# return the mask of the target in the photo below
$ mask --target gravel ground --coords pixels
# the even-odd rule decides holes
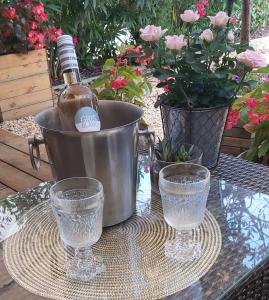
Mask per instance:
[[[12,132],[13,133],[27,138],[34,135],[40,136],[41,135],[40,131],[38,127],[34,121],[34,116],[29,116],[17,120],[7,121],[0,123],[0,128],[2,128]],[[158,94],[163,91],[160,89],[154,88],[151,95],[144,98],[144,102],[145,106],[144,111],[145,113],[144,118],[147,123],[155,132],[157,136],[162,137],[163,133],[162,129],[162,125],[160,113],[160,110],[154,108],[154,104],[157,98]],[[269,36],[261,38],[259,38],[251,41],[251,45],[258,51],[263,53],[267,56],[269,64]],[[152,85],[156,84],[156,80],[152,79]]]
[[[39,127],[34,121],[34,116],[31,115],[17,120],[5,121],[0,124],[0,128],[7,130],[17,135],[22,136],[26,138],[36,135],[37,137],[41,137],[41,133]],[[161,121],[160,110],[154,108],[154,104],[157,98],[159,92],[161,92],[160,89],[154,88],[151,95],[144,98],[143,101],[145,105],[144,109],[145,115],[144,113],[144,118],[147,123],[151,128],[155,130],[156,134],[161,137],[162,135],[162,130]]]

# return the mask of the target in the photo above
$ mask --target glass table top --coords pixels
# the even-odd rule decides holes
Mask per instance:
[[[207,204],[207,208],[215,217],[220,227],[222,236],[222,248],[218,258],[207,274],[191,286],[175,295],[167,297],[169,299],[224,299],[227,294],[240,282],[261,265],[263,261],[269,257],[269,196],[261,193],[251,191],[246,189],[221,180],[217,180],[213,178],[211,182],[211,189]],[[0,201],[0,241],[4,240],[10,235],[18,230],[20,217],[31,208],[45,200],[48,199],[48,189],[52,183],[44,183],[39,186],[26,192],[11,196]],[[138,178],[137,211],[143,209],[146,205],[150,206],[151,194],[150,176],[147,156],[141,156],[139,161],[138,170]]]

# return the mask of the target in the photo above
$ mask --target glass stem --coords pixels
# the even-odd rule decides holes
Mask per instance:
[[[76,248],[75,251],[75,257],[78,261],[89,260],[93,257],[93,253],[91,248],[89,247],[85,248]]]
[[[190,231],[185,230],[181,231],[180,230],[176,230],[176,234],[175,239],[181,244],[188,244],[191,240],[192,242],[192,233],[191,229]]]

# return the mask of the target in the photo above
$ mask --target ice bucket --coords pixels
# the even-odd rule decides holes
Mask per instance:
[[[103,100],[99,102],[100,109],[99,113],[103,130],[96,132],[83,133],[68,131],[61,131],[59,121],[57,108],[53,108],[47,109],[41,112],[36,116],[35,120],[42,130],[43,138],[42,140],[35,138],[29,139],[29,145],[30,155],[33,167],[37,169],[40,165],[39,154],[39,144],[44,143],[47,151],[53,174],[55,180],[71,177],[81,177],[85,176],[95,178],[101,181],[104,187],[105,200],[104,211],[104,226],[109,226],[117,224],[129,218],[135,210],[136,192],[137,168],[137,150],[139,121],[143,114],[143,110],[134,105],[118,101],[111,101]]]

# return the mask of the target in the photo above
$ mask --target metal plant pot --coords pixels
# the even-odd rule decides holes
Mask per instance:
[[[220,151],[220,147],[227,117],[229,108],[229,105],[222,106],[211,108],[186,110],[188,109],[175,108],[165,105],[161,105],[161,113],[165,138],[171,139],[173,149],[177,149],[179,145],[183,143],[194,144],[202,150],[203,156],[202,164],[211,169],[217,165]]]

